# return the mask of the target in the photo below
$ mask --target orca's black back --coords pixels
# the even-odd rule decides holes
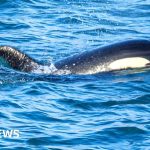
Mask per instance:
[[[84,72],[87,70],[92,68],[93,67],[104,64],[104,63],[111,62],[115,60],[130,57],[142,57],[146,58],[150,60],[150,41],[146,40],[130,40],[128,41],[122,42],[113,44],[106,46],[90,51],[86,51],[80,54],[79,54],[66,58],[55,63],[56,68],[59,69],[67,69],[71,71],[73,73]]]

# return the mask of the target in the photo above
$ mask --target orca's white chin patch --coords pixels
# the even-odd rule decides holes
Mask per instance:
[[[126,58],[120,59],[115,61],[110,64],[109,64],[108,68],[112,70],[117,70],[131,68],[139,68],[146,67],[146,64],[150,63],[150,61],[144,58],[140,57],[132,57],[130,58]]]

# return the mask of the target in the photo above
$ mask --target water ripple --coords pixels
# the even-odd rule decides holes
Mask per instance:
[[[32,74],[16,71],[10,68],[0,61],[0,108],[0,149],[34,149],[71,150],[75,149],[88,150],[102,149],[100,150],[125,149],[149,149],[150,127],[150,93],[150,71],[147,69],[138,69],[96,74],[97,75],[61,75]],[[1,15],[0,28],[0,44],[13,46],[30,55],[35,59],[43,63],[48,64],[52,61],[58,60],[71,55],[112,43],[129,39],[150,39],[150,17],[149,0],[133,0],[129,1],[125,0],[51,0],[13,0],[0,0]],[[1,130],[12,130],[15,129],[20,130],[20,138],[4,138],[1,132]]]

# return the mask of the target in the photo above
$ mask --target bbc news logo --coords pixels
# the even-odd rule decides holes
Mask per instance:
[[[20,131],[18,130],[0,130],[0,138],[19,138],[20,136]]]

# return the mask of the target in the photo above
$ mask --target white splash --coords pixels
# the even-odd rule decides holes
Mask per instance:
[[[56,75],[60,75],[64,74],[63,75],[72,73],[68,70],[58,70],[52,62],[51,64],[46,66],[47,65],[43,66],[45,65],[40,65],[35,69],[32,71],[33,73],[42,74],[50,74]]]
[[[57,68],[52,64],[48,65],[47,66],[45,65],[40,65],[37,67],[35,67],[37,68],[32,71],[33,73],[46,74],[51,74],[56,71],[57,71]]]

